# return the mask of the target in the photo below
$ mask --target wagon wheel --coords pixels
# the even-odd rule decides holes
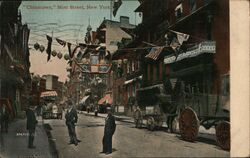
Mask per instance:
[[[153,131],[155,127],[155,121],[153,117],[149,117],[147,120],[147,126],[148,130],[149,130]]]
[[[226,121],[223,121],[219,123],[216,127],[216,139],[218,144],[222,149],[226,150],[230,150],[230,123]]]
[[[180,133],[182,137],[184,140],[193,142],[196,138],[198,136],[199,126],[199,122],[198,118],[196,114],[192,109],[188,107],[189,108],[184,109],[180,114],[179,121],[179,127]]]

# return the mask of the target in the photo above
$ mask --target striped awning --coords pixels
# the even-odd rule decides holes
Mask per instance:
[[[57,96],[58,95],[56,91],[44,91],[46,92],[42,92],[40,96],[40,97],[44,97]]]
[[[104,104],[110,104],[110,106],[113,102],[113,101],[110,94],[106,94],[103,98],[101,98],[98,102],[99,105]]]
[[[155,60],[157,60],[161,53],[164,48],[165,47],[154,47],[150,50],[149,54],[148,54],[144,57],[149,58]]]
[[[84,104],[86,101],[90,96],[91,95],[86,95],[88,96],[83,97],[79,103],[82,104]]]

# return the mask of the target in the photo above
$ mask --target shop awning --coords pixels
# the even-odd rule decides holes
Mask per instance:
[[[46,92],[42,92],[40,96],[41,97],[52,97],[50,96],[54,97],[52,96],[56,97],[58,95],[56,91],[44,91]]]
[[[80,103],[81,104],[84,104],[89,97],[89,95],[88,95],[84,97],[80,100],[79,104]]]
[[[127,80],[123,83],[126,85],[129,84],[137,80],[141,80],[142,78],[142,74],[141,76],[133,78],[133,79]]]
[[[113,102],[113,101],[110,94],[106,94],[103,98],[101,98],[98,102],[99,105],[106,104],[110,104],[110,106]]]

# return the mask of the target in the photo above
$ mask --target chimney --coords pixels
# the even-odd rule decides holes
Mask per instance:
[[[126,26],[124,27],[129,26],[129,17],[125,16],[120,16],[120,21],[121,27],[123,27]]]

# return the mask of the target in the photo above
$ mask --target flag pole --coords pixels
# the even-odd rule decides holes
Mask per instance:
[[[113,8],[112,4],[112,0],[110,0],[110,20],[112,20],[112,8]]]

